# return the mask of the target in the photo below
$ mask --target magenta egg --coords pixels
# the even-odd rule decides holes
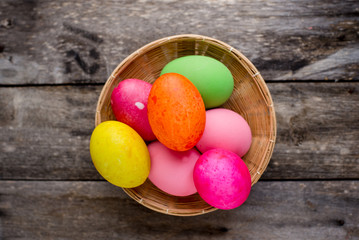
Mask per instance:
[[[150,126],[147,114],[147,108],[148,98],[152,85],[142,80],[136,79],[127,79],[120,82],[114,89],[111,96],[111,103],[112,109],[117,120],[126,124],[133,128],[144,140],[149,141],[155,140],[156,138]]]
[[[193,176],[196,189],[203,200],[212,206],[221,209],[232,209],[237,207],[244,203],[248,197],[251,189],[251,178],[250,173],[245,163],[239,156],[232,152],[227,150],[218,148],[210,150],[201,155],[201,156],[197,161],[194,168]]]

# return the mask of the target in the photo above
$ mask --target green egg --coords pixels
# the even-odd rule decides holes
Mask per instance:
[[[211,57],[196,55],[187,56],[178,58],[168,63],[161,72],[161,74],[170,73],[172,72],[180,74],[187,78],[196,86],[202,97],[206,108],[214,108],[219,106],[226,102],[232,93],[234,85],[233,76],[227,67],[219,61]]]

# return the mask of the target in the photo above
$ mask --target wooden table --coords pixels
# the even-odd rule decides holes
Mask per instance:
[[[210,0],[110,1],[80,0],[38,1],[2,0],[0,7],[0,239],[359,239],[359,6],[359,1],[342,0],[294,1],[274,0],[214,1]],[[202,216],[190,217],[175,217],[154,212],[135,202],[120,189],[103,180],[92,164],[89,152],[89,140],[93,129],[96,103],[104,83],[115,67],[128,55],[143,45],[160,38],[183,33],[201,34],[222,40],[240,51],[250,59],[259,70],[266,81],[272,95],[276,112],[278,131],[277,143],[269,166],[258,183],[254,185],[248,201],[239,208],[228,211],[219,210]]]

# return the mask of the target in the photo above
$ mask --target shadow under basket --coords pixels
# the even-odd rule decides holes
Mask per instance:
[[[252,143],[250,149],[243,158],[251,174],[252,185],[257,182],[265,170],[270,160],[274,148],[276,136],[276,122],[273,104],[269,91],[261,75],[249,60],[237,50],[219,40],[199,35],[188,34],[186,35],[178,35],[160,39],[146,45],[133,53],[120,63],[110,76],[103,88],[98,101],[95,120],[96,126],[102,122],[109,120],[116,120],[111,107],[111,93],[120,81],[130,78],[136,78],[152,83],[158,78],[163,67],[172,60],[186,55],[202,55],[214,58],[226,65],[233,75],[234,81],[234,89],[230,99],[221,107],[233,110],[246,119],[252,131]],[[136,201],[148,208],[161,213],[180,216],[190,216],[203,214],[217,210],[201,199],[198,193],[184,197],[170,195],[160,190],[148,180],[137,188],[124,188],[125,192]]]

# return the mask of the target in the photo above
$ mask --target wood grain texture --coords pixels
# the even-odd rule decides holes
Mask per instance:
[[[266,80],[359,80],[359,58],[359,27],[359,2],[355,0],[324,0],[316,1],[302,0],[290,1],[276,0],[216,1],[208,0],[199,2],[194,0],[176,1],[172,0],[148,1],[144,0],[130,1],[113,1],[81,0],[76,2],[65,0],[59,1],[35,0],[31,1],[13,0],[0,1],[0,84],[10,85],[23,84],[92,83],[103,83],[114,69],[125,57],[142,46],[160,38],[183,33],[195,33],[219,39],[239,50],[251,60]]]
[[[96,105],[102,86],[59,86],[55,87],[6,87],[0,88],[0,179],[71,179],[75,180],[96,179],[101,179],[92,164],[89,152],[89,142],[91,133],[94,128],[94,119]],[[271,161],[262,179],[359,179],[359,150],[357,146],[359,139],[359,83],[276,83],[268,84],[273,99],[277,117],[277,124],[278,128],[277,141]]]
[[[187,239],[313,239],[321,240],[359,239],[359,216],[358,212],[359,190],[359,181],[300,182],[260,182],[253,188],[247,201],[237,209],[227,211],[219,210],[202,216],[190,217],[175,217],[154,212],[140,205],[130,198],[120,189],[106,182],[20,181],[0,181],[0,222],[2,227],[0,238],[8,240],[15,239],[37,240],[44,239]]]
[[[0,4],[0,239],[150,239],[336,239],[359,239],[359,150],[357,146],[359,140],[359,2],[355,0],[297,0],[293,1],[275,0],[214,1],[176,0],[121,0],[117,1],[75,0],[2,0]],[[156,213],[135,202],[120,189],[103,180],[92,164],[89,152],[90,135],[94,127],[95,108],[103,83],[122,60],[143,45],[163,37],[186,33],[201,34],[221,40],[239,50],[251,60],[268,83],[276,110],[278,131],[276,146],[269,166],[244,205],[234,210],[226,211],[219,210],[203,216],[181,218]],[[336,82],[345,79],[352,82]],[[331,80],[326,82],[316,80]]]
[[[269,84],[269,88],[273,97],[277,120],[277,140],[273,155],[264,177],[274,179],[281,179],[284,171],[286,178],[295,179],[299,179],[303,177],[316,179],[333,178],[359,178],[359,152],[356,145],[359,141],[359,87],[358,83],[353,84],[341,83],[324,84],[318,83],[301,83],[297,84]]]

